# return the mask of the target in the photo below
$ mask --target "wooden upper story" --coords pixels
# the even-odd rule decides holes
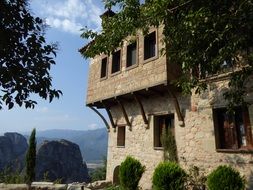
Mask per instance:
[[[121,48],[119,48],[113,53],[110,56],[102,55],[97,56],[91,60],[89,67],[89,75],[86,105],[95,105],[104,101],[135,92],[155,87],[167,85],[166,56],[161,54],[161,50],[165,47],[161,40],[163,36],[162,31],[162,25],[158,28],[152,28],[146,36],[139,33],[136,37],[125,40]]]

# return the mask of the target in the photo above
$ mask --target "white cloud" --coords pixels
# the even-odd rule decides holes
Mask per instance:
[[[89,0],[65,0],[43,1],[37,1],[37,3],[40,3],[40,9],[39,11],[42,17],[46,18],[46,23],[52,27],[63,31],[68,32],[75,34],[81,34],[80,29],[86,26],[93,29],[97,30],[100,28],[101,22],[99,15],[101,15],[103,11],[103,7],[100,7],[93,2],[95,1]]]
[[[102,127],[97,126],[99,125],[95,123],[91,123],[93,124],[88,125],[88,129],[91,130],[93,130],[101,128]]]
[[[43,108],[38,108],[36,111],[40,113],[48,113],[49,112],[49,108],[47,107],[41,107]]]

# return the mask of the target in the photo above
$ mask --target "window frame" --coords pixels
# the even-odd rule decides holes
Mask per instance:
[[[116,51],[112,53],[111,58],[111,69],[110,76],[114,76],[120,73],[122,68],[122,49],[117,49]],[[115,72],[111,72],[113,71],[113,67],[114,55],[118,52],[120,52],[119,57],[119,70]]]
[[[118,125],[117,128],[117,141],[116,143],[118,148],[124,148],[126,144],[126,126],[124,125]],[[122,140],[120,140],[122,136],[125,138]],[[122,133],[123,130],[123,134]]]
[[[100,66],[101,64],[100,69],[100,80],[104,80],[108,78],[108,72],[109,62],[109,58],[106,56],[101,58],[101,61],[100,64],[101,62]],[[103,60],[105,60],[106,58],[106,67],[105,76],[103,77],[101,77],[102,73],[103,65]]]
[[[172,133],[175,139],[175,117],[174,113],[168,113],[166,114],[159,114],[153,115],[153,146],[155,150],[162,150],[164,149],[161,143],[161,134],[162,136],[161,126],[157,126],[157,121],[159,118],[166,119],[166,117],[169,121],[171,125],[171,127],[167,126],[165,126],[166,128],[172,130]],[[164,119],[163,125],[164,125],[166,121]]]
[[[139,64],[139,43],[137,38],[135,41],[131,43],[128,43],[126,46],[126,66],[125,64],[126,70],[129,70],[138,66]],[[130,66],[128,66],[128,47],[132,45],[134,43],[136,44],[136,59],[135,57],[136,63]]]
[[[159,48],[158,39],[158,29],[154,29],[156,30],[151,30],[147,35],[143,36],[143,63],[146,63],[154,60],[158,58],[158,48],[159,50],[158,46]],[[148,57],[150,58],[145,59],[145,48],[146,50],[145,45],[145,38],[155,32],[155,41],[156,39],[155,48],[155,55],[152,57]]]
[[[219,152],[229,152],[234,153],[238,152],[241,153],[253,152],[253,141],[252,130],[252,126],[250,122],[249,110],[247,107],[243,107],[237,106],[239,107],[236,107],[236,114],[235,114],[231,115],[226,114],[225,111],[228,110],[224,107],[214,108],[212,109],[213,115],[214,134],[215,138],[216,151]],[[232,125],[228,123],[229,128],[226,129],[231,131],[228,131],[226,136],[228,136],[229,132],[230,132],[230,138],[232,133],[233,138],[227,139],[234,142],[235,147],[229,148],[224,147],[224,146],[226,139],[225,137],[224,126],[219,125],[219,119],[220,121],[222,120],[217,117],[222,117],[217,115],[221,112],[228,116],[229,117],[233,117],[234,125],[236,127],[230,126]],[[242,145],[242,136],[240,133],[240,126],[238,125],[238,121],[240,117],[242,118],[243,130],[244,128],[246,145]],[[237,114],[237,116],[239,111],[240,115],[240,116],[236,117],[236,115]],[[226,123],[225,119],[223,119],[224,124]],[[232,147],[233,144],[228,145]],[[222,130],[223,132],[224,134],[222,134]],[[222,145],[223,142],[223,147]]]

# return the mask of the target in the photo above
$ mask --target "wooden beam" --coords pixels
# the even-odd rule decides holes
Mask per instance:
[[[116,128],[116,124],[114,122],[111,111],[110,110],[110,106],[108,106],[108,101],[106,104],[104,101],[100,101],[103,106],[105,109],[109,118],[110,122],[112,126],[112,128]]]
[[[165,95],[164,94],[164,92],[154,89],[150,89],[152,88],[148,89],[152,92],[153,92],[161,96]]]
[[[140,92],[138,92],[138,95],[143,97],[144,98],[148,98],[149,96]],[[135,93],[136,92],[131,92],[131,94]],[[144,93],[145,93],[145,92],[144,91]]]
[[[179,122],[182,122],[178,125],[183,126],[185,125],[183,116],[181,111],[180,108],[178,101],[178,100],[172,89],[169,88],[171,87],[167,86],[167,90],[169,94],[172,98],[174,104],[174,108],[175,107]]]
[[[141,113],[143,120],[145,124],[148,124],[148,120],[145,114],[145,112],[141,101],[136,93],[133,93],[134,98],[137,103],[138,104],[141,111]]]
[[[120,106],[121,109],[124,116],[126,122],[129,127],[131,127],[131,124],[129,120],[124,106],[122,102],[118,99],[116,99],[116,100]]]
[[[103,121],[105,124],[108,131],[110,130],[110,127],[108,123],[102,114],[97,110],[93,107],[91,106],[87,106],[94,111]]]
[[[132,101],[132,99],[131,98],[121,97],[120,98],[121,100],[126,101]]]
[[[113,120],[113,119],[110,109],[106,106],[104,105],[106,111],[108,115],[110,121],[113,128],[116,128],[116,126]]]

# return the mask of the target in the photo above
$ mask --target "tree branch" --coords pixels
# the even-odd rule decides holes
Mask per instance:
[[[186,2],[177,6],[170,9],[166,9],[171,13],[174,13],[172,12],[179,8],[184,6],[192,2],[194,0],[190,0]]]

